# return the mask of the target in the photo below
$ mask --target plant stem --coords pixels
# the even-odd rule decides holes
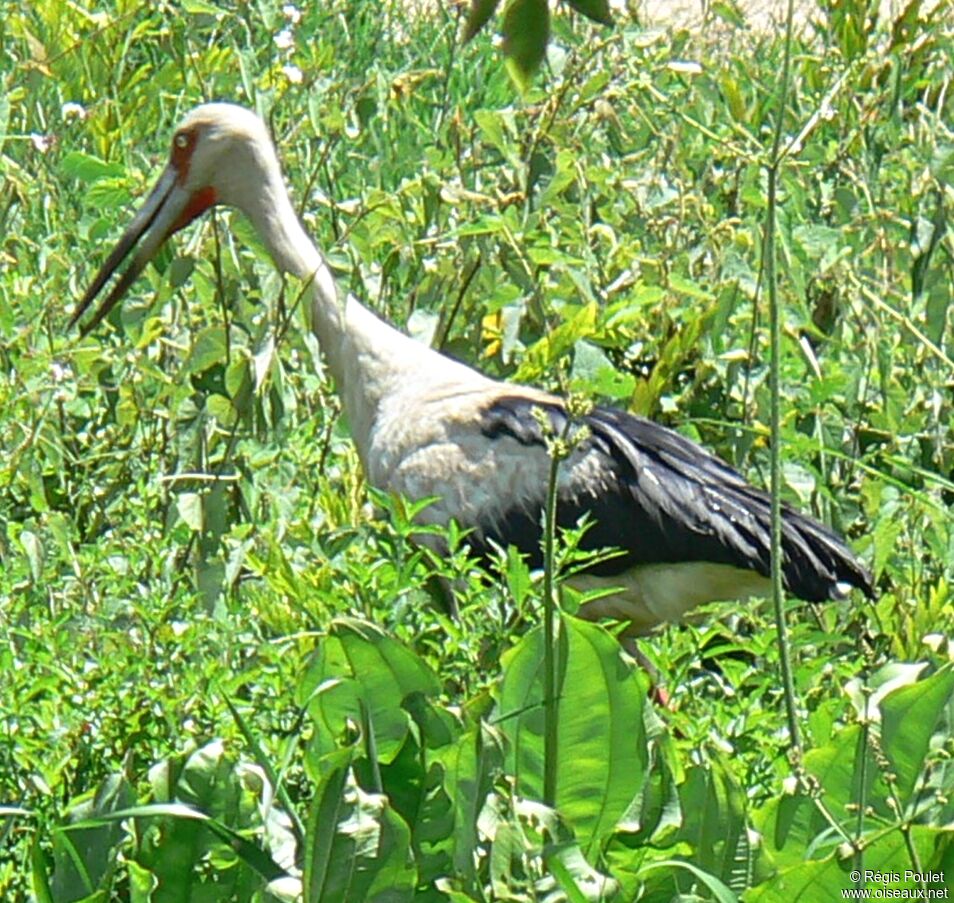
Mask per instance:
[[[546,806],[553,808],[556,800],[558,725],[557,685],[556,624],[558,608],[555,597],[554,557],[557,504],[557,481],[560,462],[560,443],[554,442],[551,451],[544,524],[544,752],[544,782],[543,801]]]
[[[802,747],[795,703],[795,696],[784,606],[784,591],[782,569],[781,481],[780,372],[781,350],[781,326],[775,262],[775,239],[778,172],[783,159],[781,144],[789,89],[794,0],[788,0],[785,44],[780,93],[774,133],[767,174],[767,209],[764,233],[763,253],[764,271],[769,303],[770,365],[769,377],[771,402],[770,409],[771,523],[771,571],[772,599],[777,629],[780,665],[788,726],[792,751],[800,758]]]

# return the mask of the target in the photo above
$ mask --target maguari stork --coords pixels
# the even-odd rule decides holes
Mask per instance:
[[[331,272],[293,210],[274,145],[262,120],[248,109],[227,103],[208,103],[189,112],[173,136],[170,163],[76,307],[70,326],[78,322],[127,256],[138,246],[129,265],[82,330],[83,336],[101,322],[169,237],[216,204],[231,205],[247,215],[280,270],[306,282],[311,296],[311,323],[337,387],[366,476],[372,486],[413,499],[437,498],[420,516],[428,524],[459,523],[478,555],[513,545],[539,567],[542,516],[550,466],[547,435],[561,433],[569,416],[562,398],[534,388],[493,380],[397,331],[352,297],[341,297]],[[621,550],[574,579],[580,589],[614,588],[615,592],[586,604],[581,613],[592,619],[608,617],[624,622],[629,635],[638,635],[707,601],[742,599],[768,593],[770,560],[770,499],[722,460],[673,430],[621,410],[597,406],[582,417],[589,434],[561,464],[558,483],[558,524],[571,527],[588,514],[592,524],[583,537],[582,548]],[[782,517],[782,571],[787,592],[808,602],[842,598],[851,586],[872,597],[871,575],[842,540],[824,525],[786,505]]]

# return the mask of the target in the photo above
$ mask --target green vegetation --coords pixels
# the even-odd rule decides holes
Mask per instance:
[[[897,21],[879,21],[862,0],[820,0],[814,28],[793,41],[788,91],[783,90],[784,35],[748,32],[731,4],[715,3],[703,34],[645,32],[621,15],[612,29],[563,12],[554,15],[547,63],[520,97],[485,30],[465,46],[452,3],[421,16],[372,0],[302,4],[126,4],[96,8],[54,0],[3,6],[0,16],[0,412],[0,896],[5,900],[278,900],[455,900],[834,900],[855,869],[954,873],[954,599],[954,434],[952,31],[949,12],[910,1]],[[367,491],[293,284],[283,285],[242,218],[220,210],[181,235],[103,327],[81,342],[64,330],[71,308],[161,165],[178,116],[205,98],[253,104],[270,119],[297,205],[346,286],[393,322],[492,374],[605,400],[675,425],[767,486],[770,405],[764,235],[772,138],[781,125],[775,213],[783,495],[845,533],[876,574],[878,602],[787,603],[795,698],[804,751],[791,755],[771,604],[719,605],[640,642],[672,695],[666,709],[647,702],[647,684],[603,627],[564,617],[555,650],[558,698],[544,707],[543,579],[509,554],[490,578],[476,569],[455,534],[446,561],[414,546],[413,506]],[[553,807],[545,807],[545,722],[555,729]],[[461,615],[452,620],[434,600],[435,577],[453,582]],[[573,535],[557,537],[555,577],[577,561]],[[892,886],[940,889],[930,878]]]

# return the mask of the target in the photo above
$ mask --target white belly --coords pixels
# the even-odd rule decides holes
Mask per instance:
[[[622,633],[631,636],[644,634],[660,623],[680,620],[688,611],[700,604],[717,601],[741,600],[754,596],[767,596],[770,592],[770,580],[753,571],[737,568],[730,565],[705,562],[642,564],[616,576],[607,577],[585,574],[575,575],[568,584],[580,591],[616,588],[620,591],[588,603],[580,611],[581,616],[592,621],[609,618],[630,624]]]

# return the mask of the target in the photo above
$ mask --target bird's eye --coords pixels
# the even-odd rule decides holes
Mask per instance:
[[[174,136],[174,143],[177,148],[184,149],[189,145],[189,137],[185,132],[180,132]]]

